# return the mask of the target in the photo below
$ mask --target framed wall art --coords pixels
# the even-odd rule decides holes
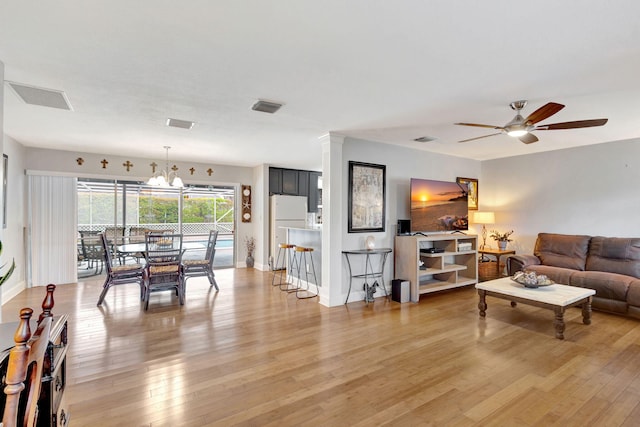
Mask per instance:
[[[348,184],[348,233],[369,232],[385,232],[385,202],[386,180],[386,166],[373,164],[349,161]]]
[[[473,178],[468,178],[458,177],[456,180],[457,184],[466,185],[468,189],[468,210],[478,210],[478,203],[479,201],[478,196],[478,180]]]

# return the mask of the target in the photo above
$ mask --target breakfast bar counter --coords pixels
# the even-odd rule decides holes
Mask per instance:
[[[321,254],[322,250],[322,230],[321,226],[312,226],[314,227],[306,228],[284,227],[287,231],[287,243],[303,247],[312,248],[314,251],[309,253],[313,262],[316,271],[317,285],[320,287],[322,283],[321,275],[322,269],[322,258]],[[302,274],[303,278],[304,281],[304,274]]]

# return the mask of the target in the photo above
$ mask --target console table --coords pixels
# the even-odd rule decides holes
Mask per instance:
[[[353,278],[364,278],[365,302],[367,303],[374,299],[371,296],[376,286],[382,287],[385,293],[385,297],[389,297],[383,279],[379,285],[376,279],[383,278],[384,268],[388,254],[393,251],[389,248],[382,248],[378,249],[347,250],[342,251],[346,260],[349,272],[349,288],[345,303],[347,305],[352,285]],[[364,273],[353,274],[351,264],[350,257],[361,257],[365,256]],[[371,255],[379,255],[379,261],[378,268],[374,269],[371,259]],[[373,284],[369,284],[370,279],[374,280]]]
[[[417,303],[421,295],[474,284],[478,282],[477,241],[477,236],[460,234],[435,234],[431,235],[400,235],[395,237],[395,278],[409,280],[410,286],[411,301]]]
[[[64,391],[66,387],[67,322],[67,315],[54,316],[50,332],[49,343],[45,355],[43,364],[41,393],[38,402],[38,417],[36,423],[36,427],[57,427],[66,426],[69,421],[68,409],[64,401]],[[6,372],[10,349],[15,345],[14,336],[19,322],[0,323],[0,373],[4,379]],[[6,395],[0,391],[0,414],[4,411]],[[35,331],[37,327],[37,316],[31,320],[31,330]],[[2,382],[2,389],[6,385]]]

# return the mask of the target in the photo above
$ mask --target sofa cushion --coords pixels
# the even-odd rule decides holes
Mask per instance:
[[[547,233],[539,233],[534,250],[534,253],[541,261],[544,265],[566,268],[577,270],[585,270],[586,260],[589,246],[590,236],[580,235],[570,235]]]
[[[627,295],[630,284],[635,280],[633,277],[612,273],[593,271],[585,271],[581,272],[576,272],[571,277],[569,285],[592,289],[596,291],[596,297],[604,298],[610,300],[627,301]]]
[[[597,236],[591,239],[586,265],[586,270],[601,271],[616,273],[640,278],[640,238],[626,238],[604,237]]]

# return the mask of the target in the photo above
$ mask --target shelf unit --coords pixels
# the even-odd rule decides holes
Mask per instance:
[[[449,234],[395,236],[395,278],[410,281],[411,302],[418,302],[422,294],[474,284],[478,282],[477,255],[477,235]],[[471,243],[471,249],[459,250],[459,243]],[[428,253],[428,249],[437,249],[443,252]],[[421,268],[419,261],[424,262]]]

